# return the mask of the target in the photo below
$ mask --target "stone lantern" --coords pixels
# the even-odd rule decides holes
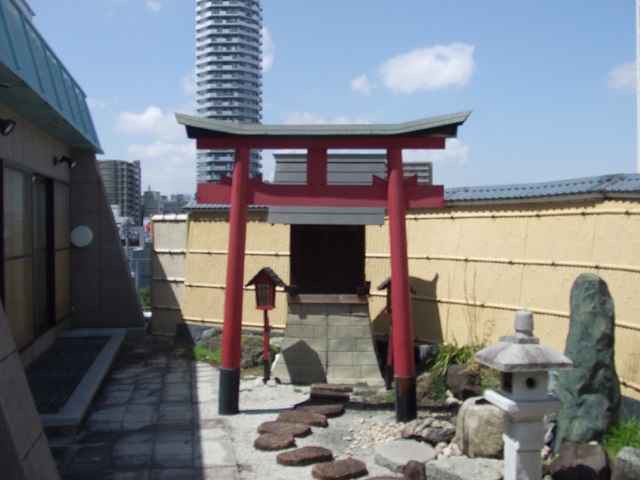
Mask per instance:
[[[544,445],[544,435],[545,431],[544,416],[561,410],[562,402],[548,393],[549,370],[571,369],[573,365],[570,359],[548,347],[540,344],[538,338],[533,335],[533,316],[531,312],[522,310],[515,313],[515,332],[512,336],[503,337],[499,343],[479,351],[476,355],[477,361],[501,372],[501,383],[498,391],[489,390],[485,392],[485,399],[505,412],[504,441],[505,480],[539,480],[542,476],[541,450]]]

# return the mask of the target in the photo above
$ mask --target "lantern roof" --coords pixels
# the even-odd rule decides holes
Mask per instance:
[[[286,283],[269,267],[263,267],[245,286],[255,285],[261,277],[266,276],[269,281],[276,286],[286,287]]]
[[[503,337],[500,342],[477,352],[476,359],[481,363],[502,372],[525,372],[572,369],[573,364],[569,358],[547,346],[540,344],[538,338],[533,335],[533,317],[531,312],[522,310],[516,312],[515,331],[514,335]]]

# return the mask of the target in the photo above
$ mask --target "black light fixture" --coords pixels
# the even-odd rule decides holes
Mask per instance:
[[[0,133],[2,136],[6,136],[10,134],[16,126],[16,122],[14,120],[10,119],[6,119],[0,118]]]
[[[63,156],[58,159],[57,157],[54,157],[53,161],[54,165],[57,165],[61,163],[67,163],[69,168],[74,168],[77,164],[77,160],[73,159],[70,158],[66,156]]]

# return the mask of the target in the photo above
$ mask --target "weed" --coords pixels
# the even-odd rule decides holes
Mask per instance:
[[[293,390],[294,394],[295,393],[301,394],[304,393],[302,389],[297,387],[294,387]]]
[[[434,375],[444,377],[449,366],[456,364],[473,364],[475,361],[475,354],[476,348],[470,345],[461,346],[448,344],[439,345],[437,355],[428,362],[427,367]]]
[[[200,344],[193,347],[193,355],[196,360],[201,360],[206,361],[215,365],[220,365],[221,361],[221,354],[222,352],[220,348],[214,352],[209,350]]]
[[[640,448],[640,420],[632,417],[625,420],[621,420],[616,423],[605,436],[603,440],[603,445],[606,450],[611,461],[614,461],[616,456],[621,449],[625,447],[632,447],[638,449]]]

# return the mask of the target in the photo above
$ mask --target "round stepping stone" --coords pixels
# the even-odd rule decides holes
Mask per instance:
[[[311,384],[311,389],[332,390],[338,392],[348,393],[353,391],[353,386],[346,384],[333,384],[321,383]]]
[[[313,400],[329,400],[343,402],[349,401],[350,397],[348,393],[333,390],[316,388],[317,389],[312,388],[310,392],[310,398]]]
[[[365,464],[361,461],[354,459],[345,459],[331,462],[321,463],[315,465],[312,470],[312,477],[321,480],[345,480],[358,478],[368,474],[367,469]]]
[[[261,450],[266,450],[270,451],[275,450],[280,450],[294,446],[295,446],[295,442],[294,437],[290,434],[274,434],[266,433],[260,435],[254,442],[254,448]]]
[[[278,421],[286,422],[303,423],[311,426],[328,427],[327,417],[321,414],[294,410],[288,410],[280,413],[277,418]]]
[[[317,403],[310,401],[298,405],[294,407],[294,410],[314,413],[318,413],[324,415],[328,418],[336,417],[341,415],[345,412],[345,408],[343,404],[339,403],[323,403],[321,402]]]
[[[276,458],[278,464],[289,466],[304,466],[321,462],[327,462],[333,460],[333,453],[327,448],[315,446],[307,446],[278,454]]]
[[[287,422],[273,421],[271,422],[265,422],[258,427],[258,433],[262,434],[266,433],[275,434],[289,434],[295,437],[303,437],[312,433],[309,425],[304,423],[296,422]]]

